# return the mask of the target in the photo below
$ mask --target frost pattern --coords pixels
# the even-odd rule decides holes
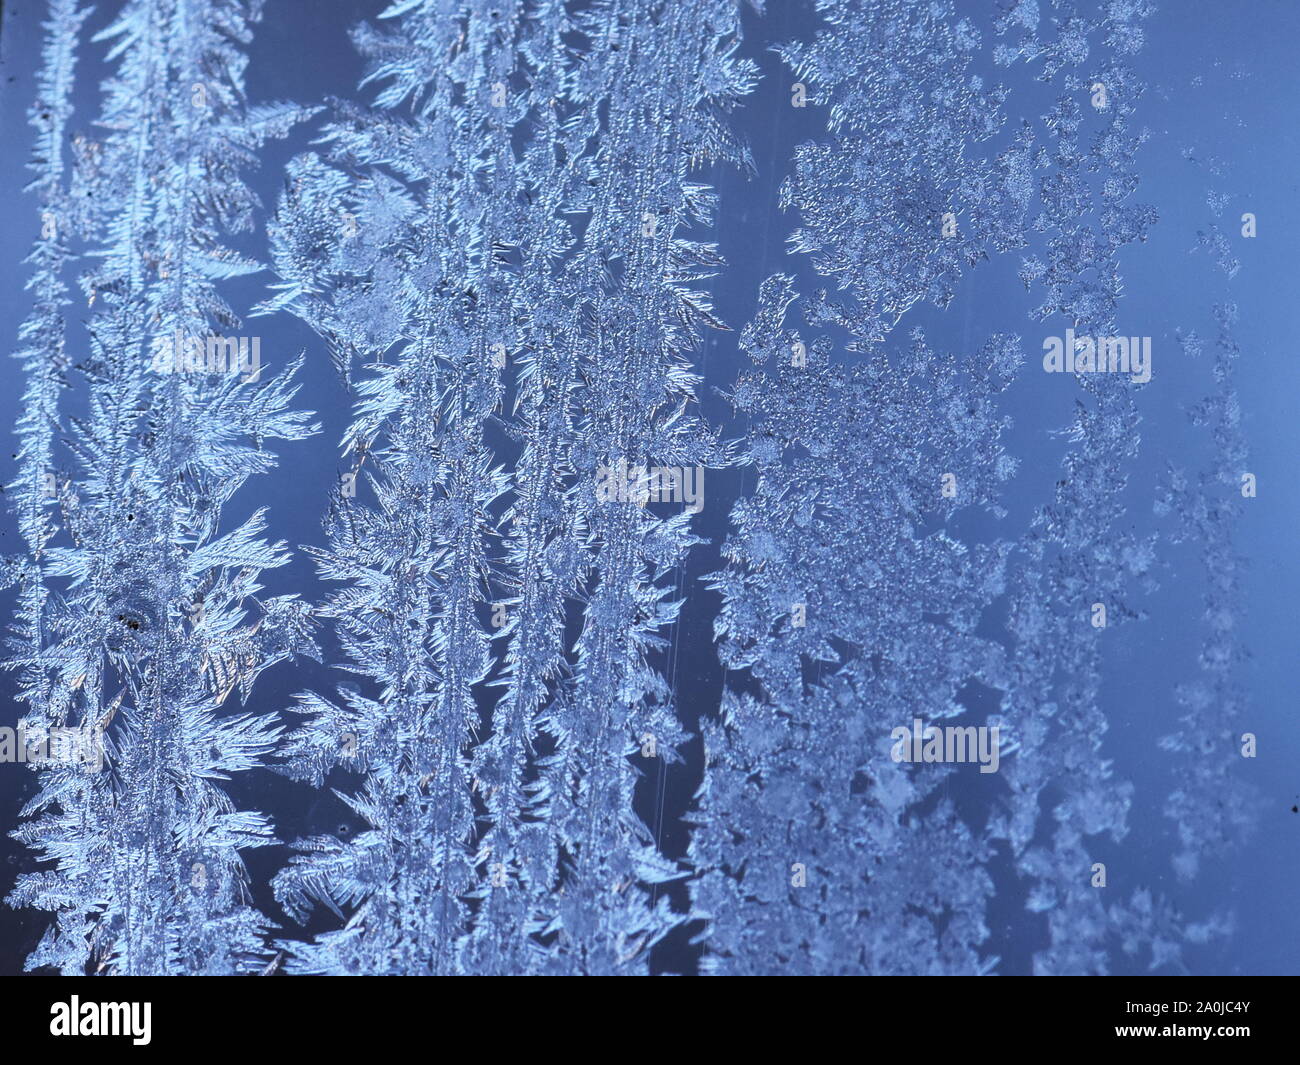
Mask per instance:
[[[1000,515],[998,483],[1015,469],[1000,449],[995,399],[1020,362],[1016,337],[993,337],[977,355],[939,359],[914,332],[910,351],[896,350],[888,331],[920,299],[946,305],[963,265],[1043,240],[1043,257],[1027,256],[1020,276],[1045,297],[1033,317],[1062,321],[1083,336],[1113,336],[1121,287],[1115,256],[1156,220],[1152,208],[1128,202],[1138,184],[1132,157],[1144,138],[1129,127],[1142,87],[1122,61],[1139,47],[1147,4],[1111,4],[1094,25],[1063,4],[1055,42],[1037,37],[1037,4],[1014,4],[998,19],[998,33],[1019,32],[1017,46],[997,45],[998,62],[1033,61],[1063,90],[1045,119],[1050,147],[1027,122],[996,158],[983,162],[971,151],[997,130],[1005,89],[986,89],[963,69],[979,35],[947,5],[823,2],[817,5],[829,29],[780,51],[828,114],[829,139],[799,147],[782,203],[799,211],[792,242],[848,299],[817,292],[799,306],[808,331],[782,328],[795,293],[789,276],[769,279],[743,343],[767,373],[742,377],[731,398],[751,420],[745,460],[758,468],[757,491],[733,510],[727,569],[711,578],[725,602],[717,623],[724,665],[736,672],[724,695],[722,728],[706,727],[708,763],[692,845],[695,915],[707,922],[705,968],[716,971],[984,973],[997,964],[984,922],[995,844],[1008,843],[1032,911],[1047,913],[1048,944],[1034,956],[1036,973],[1106,973],[1112,949],[1147,957],[1152,968],[1178,963],[1180,940],[1204,941],[1216,923],[1185,927],[1170,905],[1142,890],[1108,907],[1091,881],[1097,836],[1124,837],[1132,790],[1102,757],[1101,656],[1087,610],[1102,601],[1119,622],[1140,617],[1126,588],[1149,585],[1155,543],[1122,530],[1120,493],[1139,441],[1134,386],[1116,375],[1078,375],[1082,392],[1055,498],[1018,542],[957,540],[944,529],[959,505]],[[970,725],[980,690],[997,695],[997,711],[978,722],[1001,729],[1007,794],[979,797],[955,812],[941,766],[903,771],[886,757],[891,727],[955,717]],[[808,330],[845,328],[860,358],[850,368],[833,365],[834,331],[810,339]],[[1175,795],[1170,812],[1192,833],[1189,805],[1216,777],[1203,767],[1205,788]],[[1081,99],[1099,90],[1100,124],[1087,147]],[[1000,602],[1008,607],[1007,633],[994,639],[980,624]],[[1114,58],[1092,58],[1088,37],[1101,30]],[[1044,832],[1039,810],[1050,797],[1051,821]],[[951,504],[939,496],[941,477],[954,488]]]
[[[757,488],[733,510],[726,569],[710,578],[724,602],[716,624],[723,664],[734,673],[722,699],[722,727],[706,726],[708,762],[692,850],[696,915],[707,921],[705,969],[725,973],[980,973],[997,963],[985,954],[989,845],[943,797],[950,768],[928,766],[914,775],[887,759],[894,726],[963,715],[958,693],[969,681],[1001,677],[1001,648],[974,632],[982,608],[1003,589],[1007,545],[965,545],[945,528],[959,506],[996,510],[999,487],[1016,465],[1002,450],[996,399],[1021,362],[1018,337],[996,336],[970,359],[934,353],[917,330],[907,346],[884,342],[901,315],[919,299],[946,305],[962,266],[972,264],[1015,207],[1014,186],[965,152],[998,129],[1000,97],[963,73],[976,39],[967,22],[948,28],[942,5],[824,3],[818,5],[827,25],[811,43],[781,49],[797,77],[828,110],[829,141],[802,145],[782,197],[801,221],[790,243],[848,295],[840,302],[820,291],[799,305],[807,330],[784,328],[797,292],[785,274],[767,280],[742,344],[762,370],[740,378],[731,399],[751,425],[744,461],[757,468]],[[829,326],[850,330],[856,364],[836,365]],[[960,212],[957,237],[942,216]]]
[[[101,773],[80,764],[48,767],[17,836],[55,866],[20,878],[9,902],[49,910],[57,919],[28,963],[68,973],[231,973],[260,966],[267,921],[249,905],[241,850],[273,841],[265,816],[236,808],[218,782],[260,763],[280,732],[266,715],[222,712],[221,705],[235,686],[245,698],[257,673],[293,652],[313,650],[306,612],[294,595],[258,601],[258,571],[284,562],[283,545],[265,542],[262,511],[223,534],[222,508],[246,478],[276,464],[264,441],[300,439],[314,431],[305,414],[291,410],[293,369],[256,385],[232,374],[155,373],[157,342],[239,327],[214,282],[258,268],[220,243],[222,232],[247,229],[254,200],[235,169],[299,116],[295,108],[244,109],[242,53],[257,6],[225,1],[133,0],[95,40],[110,42],[117,73],[108,81],[99,123],[110,132],[102,143],[82,143],[75,184],[90,210],[59,216],[59,161],[50,148],[62,135],[73,42],[84,13],[64,3],[52,8],[43,87],[54,96],[45,146],[46,194],[59,224],[84,223],[95,265],[79,278],[92,314],[86,350],[68,352],[86,387],[84,412],[56,412],[48,401],[21,428],[27,455],[22,482],[31,558],[27,632],[13,664],[22,668],[32,724],[103,728],[109,759]],[[65,372],[55,324],[50,325],[35,375]],[[68,427],[67,452],[56,470],[48,439],[56,417]],[[49,481],[55,482],[60,526],[50,524]]]
[[[1125,836],[1133,786],[1116,776],[1101,747],[1108,723],[1100,698],[1103,633],[1142,617],[1131,588],[1150,589],[1154,541],[1122,528],[1122,492],[1140,446],[1137,389],[1124,374],[1077,374],[1081,391],[1052,503],[1041,510],[1023,547],[1027,559],[1011,586],[1008,630],[1012,638],[1009,709],[1019,726],[1021,749],[1007,778],[1013,801],[992,832],[1011,843],[1020,874],[1028,881],[1028,909],[1047,914],[1050,945],[1034,954],[1035,974],[1106,974],[1114,947],[1130,955],[1148,954],[1152,969],[1176,961],[1182,932],[1169,905],[1139,888],[1127,901],[1112,902],[1091,883],[1102,835],[1119,842]],[[1046,261],[1027,259],[1021,278],[1044,298],[1035,316],[1071,327],[1080,336],[1107,337],[1120,331],[1118,251],[1144,235],[1156,219],[1152,207],[1129,202],[1138,185],[1134,156],[1146,136],[1131,125],[1143,86],[1124,61],[1142,45],[1141,24],[1150,6],[1141,2],[1105,4],[1104,17],[1093,24],[1077,15],[1059,21],[1056,41],[1041,39],[1022,4],[1017,55],[1044,65],[1039,79],[1059,77],[1065,91],[1044,118],[1051,144],[1038,158],[1045,171],[1037,183],[1041,209],[1032,227],[1046,235]],[[1095,602],[1108,611],[1107,629],[1090,629],[1087,618]],[[1050,844],[1041,840],[1039,809],[1051,796]],[[1090,35],[1105,31],[1100,58],[1094,57]],[[1084,117],[1089,99],[1101,122]]]
[[[77,42],[88,11],[72,0],[49,0],[32,163],[43,232],[31,254],[33,306],[18,339],[27,384],[13,503],[27,550],[3,567],[20,596],[11,656],[30,729],[76,724],[107,729],[107,770],[45,765],[16,835],[49,866],[23,876],[8,901],[50,912],[51,928],[27,964],[72,973],[454,973],[634,974],[651,971],[653,950],[690,925],[706,972],[984,974],[1001,965],[989,908],[1009,881],[1041,922],[1035,973],[1107,973],[1122,954],[1159,969],[1229,926],[1220,913],[1195,924],[1148,890],[1100,894],[1088,881],[1097,856],[1126,836],[1134,791],[1104,756],[1103,635],[1087,622],[1099,602],[1117,628],[1140,621],[1163,545],[1200,544],[1208,577],[1201,673],[1177,693],[1185,716],[1161,744],[1187,771],[1164,810],[1179,826],[1178,875],[1251,823],[1253,798],[1231,769],[1240,712],[1231,493],[1245,466],[1230,305],[1219,308],[1214,392],[1191,412],[1219,449],[1211,471],[1168,470],[1154,507],[1169,529],[1131,532],[1121,497],[1140,450],[1140,389],[1118,374],[1078,374],[1057,484],[1025,530],[1009,527],[1005,505],[1019,463],[1006,449],[1005,393],[1036,367],[1013,329],[946,351],[900,325],[913,308],[947,309],[968,271],[1014,252],[1038,322],[1096,337],[1123,331],[1119,253],[1156,223],[1154,208],[1136,202],[1140,83],[1127,63],[1142,47],[1147,0],[997,4],[991,40],[950,0],[816,0],[817,25],[776,50],[825,128],[796,148],[778,197],[791,222],[786,263],[762,284],[739,345],[754,365],[727,388],[742,440],[703,419],[695,354],[717,319],[706,282],[727,267],[711,238],[719,206],[705,167],[755,169],[729,115],[755,88],[758,68],[741,54],[742,9],[732,0],[398,0],[351,36],[367,67],[356,100],[332,100],[312,150],[293,159],[267,237],[275,278],[255,315],[294,314],[318,335],[354,403],[320,545],[305,548],[330,592],[312,607],[295,595],[261,598],[260,573],[289,559],[264,508],[231,526],[223,510],[247,478],[276,466],[267,442],[312,436],[311,414],[293,409],[297,361],[269,380],[201,372],[160,374],[150,360],[160,341],[242,329],[219,284],[262,268],[231,245],[259,207],[241,176],[263,146],[317,109],[244,102],[245,49],[261,0],[129,0],[96,42],[111,42],[98,141],[78,137],[65,160]],[[701,542],[689,511],[607,497],[600,484],[624,466],[745,470],[717,573],[716,653],[727,675],[717,715],[708,715],[687,862],[668,858],[635,808],[643,772],[681,763],[688,736],[668,668],[687,562]],[[311,789],[331,788],[366,825],[357,835],[300,838],[272,887],[290,919],[334,922],[308,941],[287,936],[252,905],[240,851],[276,842],[267,816],[238,808],[219,782],[268,763]],[[331,626],[345,682],[296,696],[296,728],[224,705],[272,664],[318,650],[316,618]],[[1000,773],[892,761],[890,731],[916,720],[1000,728]],[[1055,98],[1046,114],[1007,129],[1014,91],[976,73],[985,48],[999,68],[1029,70]],[[90,312],[85,337],[66,320],[72,259]],[[1238,264],[1214,225],[1198,239],[1231,278]]]
[[[631,804],[638,774],[627,758],[649,732],[666,755],[680,737],[667,682],[650,660],[677,614],[666,576],[694,542],[686,520],[596,498],[598,472],[619,462],[706,466],[726,460],[717,438],[689,413],[695,379],[684,356],[712,318],[706,297],[690,285],[718,264],[713,247],[686,239],[686,227],[708,222],[713,198],[688,172],[716,156],[744,162],[718,114],[753,81],[749,65],[735,59],[736,14],[726,2],[683,9],[639,2],[569,14],[561,4],[504,7],[440,3],[393,5],[394,30],[358,29],[354,40],[372,65],[366,81],[383,85],[372,109],[343,108],[324,136],[331,154],[299,158],[273,234],[281,291],[266,308],[290,307],[328,339],[341,370],[368,359],[345,449],[368,474],[374,505],[340,497],[330,519],[331,547],[316,553],[324,577],[347,582],[330,604],[353,669],[374,687],[301,699],[311,717],[290,745],[289,772],[320,785],[332,764],[365,772],[364,789],[347,800],[371,827],[348,842],[315,838],[277,879],[277,894],[297,916],[312,902],[357,906],[343,928],[293,950],[302,972],[645,971],[649,949],[682,917],[648,903],[643,886],[681,875],[660,856]],[[499,422],[520,446],[512,484],[494,463],[486,427]],[[566,620],[581,622],[574,646],[562,644]],[[493,675],[489,640],[502,645],[501,668]]]
[[[1213,469],[1201,473],[1194,485],[1185,470],[1170,467],[1154,506],[1157,515],[1176,518],[1170,541],[1196,543],[1209,580],[1202,616],[1208,630],[1200,654],[1201,676],[1179,686],[1178,703],[1186,712],[1177,731],[1161,739],[1161,747],[1180,756],[1184,783],[1168,797],[1165,814],[1177,823],[1181,848],[1172,861],[1177,874],[1186,880],[1196,876],[1203,853],[1224,854],[1253,829],[1258,798],[1238,773],[1240,746],[1245,738],[1239,727],[1245,700],[1236,671],[1244,656],[1236,632],[1242,562],[1233,545],[1234,518],[1243,498],[1242,480],[1249,467],[1234,376],[1241,350],[1232,332],[1238,314],[1236,304],[1225,303],[1213,308],[1217,327],[1213,376],[1218,389],[1188,411],[1194,425],[1208,428],[1215,440],[1217,461]],[[1191,334],[1182,338],[1184,350],[1194,355],[1200,348],[1200,340]]]

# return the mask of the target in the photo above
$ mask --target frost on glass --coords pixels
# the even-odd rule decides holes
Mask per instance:
[[[1061,434],[1067,446],[1052,501],[1041,509],[1022,547],[1025,557],[1010,586],[1008,629],[1013,644],[1006,710],[1019,727],[1021,750],[1006,778],[1011,794],[1006,815],[994,823],[994,834],[1009,841],[1027,891],[1027,909],[1047,915],[1049,944],[1034,955],[1037,974],[1105,974],[1121,951],[1156,968],[1177,961],[1181,931],[1178,914],[1140,888],[1125,898],[1096,884],[1105,838],[1120,842],[1127,833],[1133,786],[1116,775],[1102,748],[1109,721],[1100,695],[1104,642],[1116,628],[1141,620],[1141,596],[1153,587],[1154,534],[1142,534],[1123,519],[1122,493],[1140,448],[1138,397],[1142,386],[1121,373],[1076,374],[1079,391],[1073,421]],[[1021,4],[999,29],[1016,43],[1001,45],[999,62],[1042,64],[1038,77],[1063,89],[1044,118],[1032,228],[1043,235],[1044,250],[1025,258],[1021,278],[1043,301],[1034,313],[1056,332],[1071,327],[1079,337],[1108,337],[1122,332],[1118,253],[1155,223],[1155,211],[1133,198],[1139,182],[1135,156],[1147,134],[1134,123],[1143,86],[1126,61],[1142,44],[1141,22],[1149,13],[1149,4],[1105,3],[1095,22],[1073,12],[1057,22],[1055,39],[1040,36],[1030,5]],[[1088,624],[1095,603],[1108,611],[1105,629]],[[1041,809],[1049,802],[1045,834]]]
[[[525,102],[510,84],[521,14],[510,7],[479,11],[453,4],[404,3],[388,8],[384,28],[360,27],[353,38],[370,65],[366,80],[379,86],[374,107],[341,106],[323,135],[329,154],[296,159],[271,237],[282,290],[266,309],[287,305],[324,336],[356,392],[355,418],[343,442],[348,469],[327,520],[328,546],[310,550],[324,579],[342,584],[319,613],[333,620],[350,671],[368,683],[340,688],[335,698],[305,692],[299,708],[310,716],[287,745],[288,772],[319,785],[335,764],[364,773],[363,786],[344,799],[368,826],[349,840],[320,837],[298,841],[299,853],[275,879],[276,894],[291,915],[301,916],[319,901],[349,919],[310,943],[290,943],[290,972],[454,972],[472,911],[466,898],[478,879],[470,743],[479,726],[478,691],[491,666],[486,606],[490,554],[506,480],[484,433],[501,402],[503,373],[492,357],[517,345],[508,256],[524,235],[525,199],[512,158],[510,137]]]
[[[937,356],[915,330],[909,347],[890,331],[916,302],[947,304],[963,269],[992,254],[1021,250],[1023,283],[1042,299],[1032,317],[1089,337],[1119,331],[1119,249],[1144,236],[1156,213],[1133,199],[1142,131],[1132,123],[1142,86],[1124,60],[1140,47],[1147,3],[1108,3],[1095,21],[1055,4],[1055,37],[1039,36],[1039,4],[1007,4],[995,22],[997,64],[1031,63],[1058,94],[1040,129],[1026,122],[991,159],[979,147],[999,130],[1006,93],[964,70],[981,37],[951,4],[818,3],[827,26],[811,40],[779,49],[810,99],[826,109],[827,136],[799,148],[781,201],[797,218],[790,245],[836,286],[798,302],[791,277],[770,278],[741,344],[764,369],[737,382],[731,401],[749,418],[743,460],[757,468],[757,489],[734,508],[725,569],[710,579],[724,600],[716,625],[727,682],[720,725],[706,727],[707,765],[691,848],[695,915],[703,920],[707,972],[984,972],[997,965],[983,914],[1008,852],[1032,912],[1046,914],[1046,943],[1034,956],[1037,973],[1105,973],[1122,953],[1154,968],[1178,963],[1180,941],[1203,942],[1216,924],[1188,925],[1169,904],[1141,888],[1115,901],[1093,883],[1100,840],[1124,838],[1132,792],[1105,757],[1099,638],[1088,622],[1091,604],[1106,603],[1115,624],[1138,620],[1155,553],[1154,537],[1129,530],[1119,494],[1139,447],[1137,386],[1119,374],[1078,375],[1079,396],[1054,497],[1023,536],[987,541],[951,534],[945,526],[966,506],[1000,517],[999,499],[1016,463],[1000,451],[997,397],[1021,364],[1017,337],[993,337],[979,351]],[[966,808],[955,810],[945,779],[952,766],[899,766],[888,757],[890,729],[916,719],[1000,726],[1003,765],[989,784],[965,780]],[[1185,788],[1170,800],[1185,835],[1205,835],[1197,795],[1212,795],[1219,771],[1200,765],[1206,789]],[[1206,654],[1211,685],[1225,655],[1213,639]],[[1200,684],[1182,695],[1193,710],[1213,702]],[[990,607],[1007,614],[1006,631],[989,631]],[[836,353],[840,329],[848,331],[850,359]],[[783,325],[795,305],[805,326]]]
[[[235,806],[220,782],[261,763],[280,733],[270,718],[222,707],[233,690],[245,698],[258,672],[294,653],[314,650],[305,609],[293,595],[259,600],[258,573],[284,562],[283,544],[266,541],[264,513],[223,523],[224,506],[246,478],[276,465],[266,442],[310,436],[308,414],[293,410],[292,368],[273,374],[206,373],[206,364],[164,373],[157,353],[174,339],[238,333],[241,322],[219,294],[217,282],[258,268],[222,242],[223,234],[249,228],[254,199],[238,175],[267,136],[279,134],[299,116],[291,106],[244,107],[242,54],[258,5],[186,0],[135,0],[99,35],[114,66],[98,119],[103,141],[80,141],[73,190],[90,206],[59,215],[61,175],[51,168],[43,190],[60,225],[72,221],[87,234],[79,282],[89,314],[84,342],[59,344],[53,325],[43,360],[75,384],[78,407],[37,406],[23,426],[27,483],[28,586],[33,588],[18,665],[34,722],[102,731],[105,765],[49,765],[16,835],[52,866],[21,877],[8,901],[49,911],[55,921],[28,963],[71,973],[229,973],[261,967],[267,920],[250,906],[241,850],[273,842],[267,817]],[[65,3],[52,7],[43,84],[47,92],[66,92],[73,37],[83,16]],[[64,100],[54,99],[50,134],[63,132]],[[47,437],[56,420],[67,447],[52,455]]]
[[[890,333],[906,310],[920,299],[946,306],[960,273],[1015,226],[1017,188],[971,151],[1000,127],[1002,93],[964,72],[979,35],[944,6],[827,3],[817,5],[825,23],[811,42],[780,49],[811,99],[826,108],[828,138],[800,146],[781,199],[799,220],[790,242],[838,291],[818,290],[797,304],[806,329],[784,324],[797,295],[792,277],[778,274],[763,284],[758,315],[743,333],[742,345],[760,369],[739,379],[730,398],[749,426],[742,460],[757,470],[757,488],[734,508],[724,570],[709,579],[724,601],[715,626],[728,678],[720,725],[706,726],[707,765],[691,848],[695,916],[705,919],[705,972],[980,973],[993,967],[983,909],[993,889],[988,834],[970,827],[945,797],[951,767],[927,765],[912,770],[889,759],[892,728],[962,716],[959,692],[973,681],[993,682],[1003,675],[1002,649],[975,631],[983,607],[1004,590],[1007,544],[965,544],[946,528],[956,512],[967,507],[996,511],[1000,486],[1016,466],[1001,448],[997,398],[1022,360],[1017,336],[995,336],[976,353],[934,352],[918,329],[907,339]],[[849,331],[851,361],[836,352],[839,329]]]
[[[1176,699],[1182,711],[1176,731],[1161,738],[1161,747],[1178,759],[1180,786],[1168,796],[1164,813],[1177,824],[1180,847],[1172,862],[1180,879],[1194,878],[1204,856],[1228,852],[1256,825],[1257,795],[1241,774],[1243,749],[1258,738],[1244,731],[1246,698],[1237,673],[1245,654],[1237,634],[1242,560],[1233,543],[1234,525],[1246,494],[1243,482],[1249,475],[1248,453],[1241,425],[1242,413],[1235,385],[1236,364],[1242,352],[1233,332],[1239,311],[1234,303],[1224,303],[1213,308],[1217,328],[1212,373],[1217,389],[1187,411],[1193,425],[1210,433],[1215,445],[1215,464],[1194,476],[1174,465],[1167,471],[1154,505],[1156,515],[1171,519],[1170,541],[1196,544],[1208,579],[1202,618],[1206,630],[1199,657],[1199,673],[1179,686]],[[1193,332],[1179,337],[1184,351],[1193,359],[1201,355],[1202,343]]]
[[[1208,470],[1168,469],[1144,526],[1121,497],[1140,468],[1144,385],[1119,374],[1056,375],[1046,490],[1029,506],[1008,412],[1041,385],[1038,333],[1129,334],[1119,261],[1157,220],[1137,196],[1142,84],[1131,69],[1151,7],[1145,0],[1008,0],[984,10],[951,0],[817,0],[777,52],[801,142],[775,169],[785,251],[732,334],[749,366],[733,380],[704,377],[703,340],[724,325],[711,302],[730,203],[709,184],[722,166],[757,177],[735,113],[759,83],[741,25],[765,28],[763,6],[723,0],[398,0],[350,32],[366,74],[322,108],[245,101],[245,54],[260,0],[128,0],[97,39],[110,70],[92,135],[73,135],[73,73],[89,11],[74,0],[50,0],[36,101],[30,304],[15,351],[26,377],[13,505],[24,546],[2,566],[19,599],[10,657],[29,726],[103,729],[106,766],[43,765],[16,835],[37,858],[8,900],[51,915],[30,965],[69,973],[632,974],[671,968],[691,934],[704,973],[994,973],[1009,945],[1043,974],[1178,968],[1183,950],[1227,929],[1226,914],[1193,922],[1152,890],[1094,886],[1096,864],[1126,837],[1137,802],[1168,814],[1180,880],[1251,822],[1252,797],[1234,769],[1244,718],[1232,528],[1247,458],[1235,389],[1234,307],[1218,309],[1213,392],[1189,412],[1217,450]],[[338,483],[320,486],[324,533],[306,547],[320,585],[266,597],[260,574],[289,560],[276,507],[229,509],[246,480],[277,465],[272,448],[318,431],[295,401],[300,364],[269,351],[258,373],[159,364],[172,340],[241,335],[290,314],[320,338],[308,354],[351,405],[338,450]],[[1152,804],[1123,777],[1107,748],[1106,649],[1141,621],[1168,548],[1199,547],[1207,580],[1199,672],[1185,681],[1161,745],[1179,785]],[[224,781],[266,765],[345,803],[363,828],[296,839],[270,886],[283,915],[257,912],[240,852],[278,842],[268,815],[238,808]],[[694,568],[713,529],[682,501],[651,498],[629,470],[735,471],[719,564]],[[998,767],[894,760],[893,730],[915,723],[999,729]],[[721,702],[703,706],[669,670],[687,597],[712,609]],[[989,336],[957,328],[943,315],[995,259],[1023,281],[1028,317],[1008,306]],[[667,771],[700,773],[685,861],[659,843],[636,802]],[[261,671],[319,647],[328,646],[333,677],[284,707],[245,708]],[[264,236],[247,178],[264,145],[308,119]],[[275,273],[247,325],[226,300],[262,257]],[[1230,279],[1239,265],[1214,222],[1197,239]],[[725,428],[706,419],[699,400],[715,388],[734,410]],[[1006,899],[1024,910],[1007,940]]]
[[[731,5],[590,7],[418,3],[393,5],[380,26],[355,32],[378,91],[372,108],[341,107],[325,134],[326,153],[297,159],[272,235],[280,289],[265,309],[291,308],[322,335],[359,396],[344,447],[352,463],[329,520],[330,547],[315,552],[324,577],[345,583],[329,604],[353,671],[371,685],[301,698],[309,718],[288,745],[288,771],[319,785],[334,765],[364,772],[363,791],[346,799],[371,827],[348,841],[312,838],[276,881],[278,897],[297,916],[317,901],[348,915],[343,928],[290,948],[304,971],[645,971],[650,948],[682,918],[648,902],[646,887],[680,875],[658,852],[631,805],[638,772],[628,758],[649,733],[665,758],[680,738],[667,682],[651,661],[678,609],[666,577],[694,542],[687,515],[667,516],[598,495],[601,472],[623,463],[685,466],[725,462],[725,448],[690,410],[696,380],[685,355],[713,319],[706,296],[692,284],[720,265],[714,248],[686,235],[711,217],[713,196],[689,172],[712,159],[747,160],[726,129],[724,110],[753,83],[751,67],[737,58],[737,15]],[[513,478],[503,470],[489,427],[502,429],[514,446]],[[578,625],[576,643],[564,645],[565,621]]]

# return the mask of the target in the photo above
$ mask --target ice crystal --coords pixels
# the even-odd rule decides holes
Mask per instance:
[[[63,356],[52,317],[33,381],[73,363],[87,387],[84,413],[60,412],[44,400],[20,429],[28,455],[23,482],[31,589],[19,664],[34,726],[73,726],[103,734],[107,766],[49,763],[18,835],[54,867],[21,877],[9,901],[50,910],[56,921],[28,963],[72,973],[226,973],[253,968],[264,951],[265,919],[248,904],[241,850],[271,842],[271,827],[263,814],[237,809],[218,782],[254,766],[273,748],[279,731],[267,716],[220,710],[233,688],[245,695],[257,673],[292,653],[313,650],[305,613],[294,596],[257,602],[259,570],[284,562],[283,545],[265,542],[262,511],[223,534],[223,506],[248,476],[275,465],[263,441],[300,439],[314,431],[305,414],[291,410],[293,369],[260,383],[232,373],[160,372],[157,354],[178,337],[202,337],[239,324],[213,282],[257,268],[221,243],[221,233],[247,227],[253,198],[237,172],[264,139],[297,117],[294,108],[244,109],[242,53],[257,5],[187,0],[133,0],[95,40],[111,42],[117,71],[107,85],[100,124],[109,131],[104,141],[84,151],[78,181],[96,207],[86,219],[94,266],[79,279],[93,309],[86,350]],[[84,15],[66,3],[53,7],[43,84],[50,93],[66,93],[73,39]],[[58,221],[60,174],[52,147],[66,120],[66,99],[51,100],[44,189]],[[57,467],[48,440],[54,422],[68,425],[67,454]],[[62,528],[48,525],[48,511],[57,500]],[[48,289],[46,314],[57,313],[57,289]]]
[[[1126,493],[1141,456],[1142,380],[1085,371],[1051,377],[1065,415],[1048,435],[1051,488],[1032,490],[1012,449],[1011,392],[1040,386],[1034,332],[1008,308],[988,336],[941,332],[948,306],[998,259],[1034,323],[1076,338],[1126,333],[1120,255],[1145,240],[1157,212],[1138,200],[1145,0],[1006,0],[986,19],[952,0],[816,0],[794,39],[776,45],[800,139],[769,188],[789,238],[732,335],[751,364],[733,380],[707,377],[700,350],[727,327],[711,303],[729,201],[712,187],[719,169],[758,175],[736,114],[759,83],[742,26],[764,26],[762,5],[723,0],[398,0],[350,33],[366,74],[322,108],[245,100],[246,53],[261,0],[126,0],[94,42],[108,45],[97,137],[69,134],[85,7],[51,0],[32,119],[39,237],[29,257],[31,304],[16,351],[26,378],[12,503],[24,546],[2,566],[19,599],[9,658],[32,735],[71,725],[104,735],[105,767],[42,762],[16,835],[40,864],[20,877],[9,903],[48,911],[52,924],[27,964],[68,973],[632,974],[673,969],[691,930],[703,973],[997,973],[1009,945],[1040,973],[1104,973],[1131,963],[1165,970],[1230,925],[1218,912],[1196,924],[1147,887],[1099,890],[1100,858],[1125,837],[1139,794],[1110,758],[1106,642],[1141,621],[1167,548],[1195,542],[1207,573],[1200,669],[1175,695],[1183,717],[1160,744],[1185,776],[1165,802],[1180,878],[1251,821],[1252,798],[1232,767],[1242,724],[1232,497],[1246,469],[1230,305],[1219,309],[1213,392],[1189,411],[1218,452],[1200,475],[1171,466],[1156,495],[1157,528],[1129,522]],[[307,547],[322,588],[263,596],[262,573],[289,560],[275,503],[231,516],[237,491],[278,462],[269,446],[318,431],[294,402],[303,361],[261,367],[227,283],[261,271],[250,167],[306,118],[264,241],[274,275],[249,321],[293,315],[318,337],[308,355],[350,398],[337,484],[321,488],[324,536]],[[224,781],[267,765],[345,805],[361,829],[304,833],[270,883],[283,916],[255,908],[240,852],[278,842],[267,814],[239,808]],[[672,667],[685,604],[712,610],[721,700],[694,706]],[[993,733],[996,769],[897,757],[893,733],[914,723]],[[287,726],[250,700],[264,669],[319,650],[317,624],[327,626],[333,676],[298,693]],[[662,844],[643,816],[646,776],[698,783],[680,849]],[[721,562],[695,567],[713,533],[685,488],[724,469],[737,493],[719,512]],[[1197,239],[1230,278],[1239,264],[1214,223]],[[1023,943],[1009,944],[992,911],[1023,898]],[[707,383],[733,408],[726,425],[705,417]],[[85,303],[85,327],[72,315],[74,273]]]

